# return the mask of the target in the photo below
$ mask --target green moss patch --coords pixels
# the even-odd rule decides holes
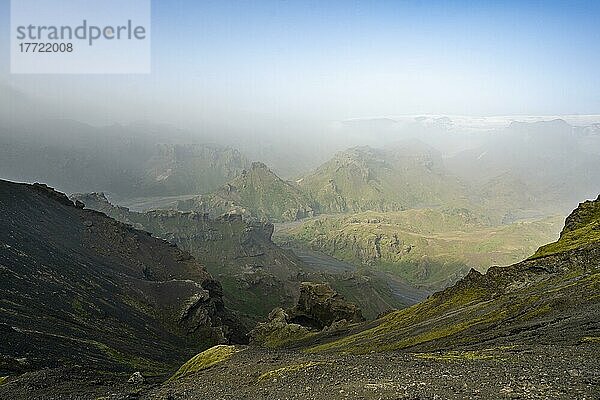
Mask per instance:
[[[596,220],[578,229],[564,233],[558,241],[541,247],[538,250],[530,259],[535,259],[565,252],[585,247],[592,244],[600,242],[600,220]]]
[[[168,380],[175,380],[190,374],[206,369],[229,359],[234,354],[241,350],[235,347],[237,346],[221,345],[217,345],[196,355],[180,367],[179,370]]]
[[[585,343],[595,343],[600,344],[600,337],[594,336],[596,337],[589,336],[588,337],[584,337],[580,340]]]
[[[598,200],[581,203],[577,209],[572,212],[570,216],[566,218],[565,227],[558,241],[541,247],[538,250],[530,259],[539,258],[572,250],[589,246],[589,245],[600,242],[600,196]]]
[[[312,368],[319,365],[326,364],[323,362],[307,362],[305,363],[295,364],[287,366],[277,369],[269,371],[260,375],[258,379],[259,382],[281,377],[303,370],[307,369]]]

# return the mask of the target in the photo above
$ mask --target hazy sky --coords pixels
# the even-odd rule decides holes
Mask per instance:
[[[10,75],[8,55],[9,0],[0,0],[0,83],[8,84],[53,105],[61,116],[100,124],[144,120],[193,127],[215,124],[244,129],[280,128],[290,124],[306,124],[374,116],[430,113],[472,115],[540,114],[600,114],[600,1],[532,1],[212,1],[184,0],[153,1],[152,52],[152,75]]]

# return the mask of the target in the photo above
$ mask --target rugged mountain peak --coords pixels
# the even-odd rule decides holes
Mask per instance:
[[[64,205],[71,206],[75,206],[75,204],[70,200],[66,194],[57,191],[53,188],[47,185],[39,183],[34,183],[31,187],[36,191],[43,194],[49,198],[58,202]],[[9,182],[0,180],[0,183],[5,184]]]
[[[164,195],[165,193],[176,194],[192,194],[207,193],[221,186],[224,182],[237,176],[251,164],[237,149],[215,145],[203,144],[159,144],[157,148],[157,154],[145,163],[144,174],[141,187],[150,194],[155,193]]]
[[[583,202],[566,218],[565,225],[560,235],[559,240],[555,242],[542,247],[531,257],[538,258],[553,255],[600,244],[600,195],[596,200]]]
[[[309,333],[318,331],[325,332],[337,329],[350,323],[356,323],[365,321],[361,311],[356,305],[348,301],[334,290],[327,283],[301,282],[300,287],[300,296],[295,306],[286,310],[279,307],[272,310],[268,317],[268,321],[257,325],[249,334],[251,343],[269,347],[278,347],[305,338]]]
[[[312,197],[319,212],[324,213],[375,211],[399,211],[408,208],[430,206],[443,204],[452,205],[464,204],[465,191],[459,181],[445,173],[441,156],[422,144],[406,142],[393,145],[386,149],[377,149],[366,146],[354,147],[338,153],[311,173],[298,182],[301,188]]]
[[[269,171],[270,172],[271,172],[267,165],[261,162],[255,161],[256,162],[252,162],[251,167],[252,170],[260,170],[260,169]]]

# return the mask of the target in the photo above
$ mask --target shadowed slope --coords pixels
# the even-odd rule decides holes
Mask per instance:
[[[164,372],[201,349],[238,337],[241,333],[231,329],[237,326],[223,305],[221,285],[211,278],[210,274],[187,253],[168,243],[109,218],[103,214],[77,207],[64,195],[42,185],[27,185],[0,181],[0,315],[2,335],[0,369],[9,372],[51,366],[80,364],[103,370]]]

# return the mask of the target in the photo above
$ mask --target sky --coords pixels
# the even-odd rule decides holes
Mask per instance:
[[[152,2],[152,73],[144,75],[11,75],[8,57],[9,37],[9,0],[0,0],[0,63],[0,91],[8,86],[35,98],[59,116],[96,124],[126,123],[140,120],[194,129],[278,130],[307,128],[332,121],[390,115],[435,114],[464,115],[533,115],[600,114],[600,1],[590,1],[225,1],[172,0]]]

